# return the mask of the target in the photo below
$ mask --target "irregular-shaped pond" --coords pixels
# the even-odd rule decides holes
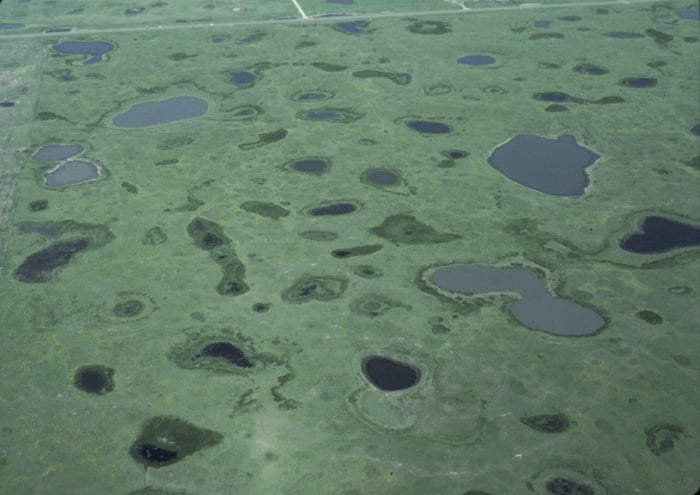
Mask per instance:
[[[88,65],[97,63],[101,61],[103,55],[113,50],[115,45],[104,41],[65,41],[52,46],[53,50],[63,55],[73,55],[78,54],[91,56],[82,64]]]
[[[624,250],[639,254],[651,254],[667,252],[673,249],[700,245],[700,229],[690,225],[657,216],[649,216],[644,219],[641,228],[642,232],[629,235],[620,242],[620,247]]]
[[[583,195],[589,183],[589,179],[585,169],[594,163],[600,156],[590,150],[577,144],[573,136],[565,135],[555,139],[550,139],[532,135],[517,135],[507,142],[497,147],[488,159],[489,164],[508,178],[522,185],[550,195],[565,196]]]
[[[469,294],[517,292],[522,298],[508,307],[510,311],[516,319],[529,328],[561,336],[579,336],[593,334],[603,327],[605,320],[596,312],[567,300],[555,297],[548,292],[544,280],[540,279],[530,268],[508,268],[474,265],[457,265],[439,269],[432,273],[430,281],[441,289],[447,291]]]

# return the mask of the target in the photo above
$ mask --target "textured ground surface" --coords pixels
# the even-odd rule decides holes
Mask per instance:
[[[700,456],[698,247],[686,246],[637,255],[619,246],[651,215],[698,227],[700,138],[698,5],[687,1],[546,3],[337,0],[274,1],[56,2],[5,0],[0,6],[0,373],[0,494],[446,494],[693,494],[698,487],[697,461]],[[450,264],[530,268],[552,294],[599,313],[606,323],[594,336],[565,337],[527,328],[508,311],[519,293],[449,293],[431,283],[431,272]],[[599,157],[587,171],[586,193],[570,197],[547,194],[512,181],[486,162],[494,149],[521,134],[553,139],[567,135]],[[60,164],[31,159],[43,146],[60,144],[83,145],[79,159],[99,166],[100,179],[59,189],[46,188],[43,175]],[[138,104],[186,96],[206,102],[206,115],[140,128],[118,127],[113,119]],[[363,361],[380,355],[418,371],[419,382],[404,391],[381,391],[363,373]],[[60,42],[104,42],[114,47],[100,56],[58,53]],[[444,123],[445,133],[425,134],[411,129],[411,122]],[[485,65],[460,65],[458,58],[484,54]]]

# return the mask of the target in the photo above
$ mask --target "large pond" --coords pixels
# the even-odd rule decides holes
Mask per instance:
[[[82,145],[78,144],[58,144],[54,145],[46,145],[39,149],[32,157],[33,160],[41,162],[57,162],[62,161],[82,153],[84,149]]]
[[[518,293],[522,298],[509,306],[509,310],[517,320],[527,327],[561,336],[579,336],[593,334],[604,326],[605,320],[596,312],[570,301],[553,296],[547,289],[545,281],[537,277],[533,270],[525,268],[515,268],[472,265],[459,265],[438,269],[431,276],[431,282],[442,290],[472,295],[487,293]]]
[[[133,106],[125,112],[113,118],[113,124],[118,127],[131,128],[140,128],[164,124],[198,117],[207,113],[208,105],[206,101],[197,97],[187,96],[179,96],[164,100],[140,103]]]
[[[565,135],[555,139],[550,139],[532,135],[518,135],[496,148],[488,159],[489,164],[508,178],[522,185],[550,195],[565,196],[583,195],[590,179],[585,169],[592,165],[599,158],[597,154],[578,144],[573,136]]]
[[[101,61],[103,55],[113,50],[115,45],[102,41],[64,41],[53,46],[52,48],[57,52],[63,55],[73,55],[77,54],[91,56],[82,64],[88,65],[97,63]]]
[[[44,175],[45,181],[45,186],[53,188],[61,188],[79,184],[95,180],[99,178],[99,169],[95,164],[88,162],[77,160],[72,161],[67,161]]]

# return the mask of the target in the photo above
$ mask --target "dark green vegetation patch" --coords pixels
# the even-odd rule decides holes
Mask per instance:
[[[438,35],[447,33],[451,31],[450,23],[439,21],[431,21],[412,19],[406,19],[413,22],[407,29],[412,33],[419,34]]]
[[[353,274],[366,279],[372,279],[381,277],[384,273],[379,269],[370,265],[360,265],[353,267]]]
[[[591,486],[571,480],[563,478],[552,478],[546,482],[545,486],[548,494],[555,495],[596,495],[594,490]]]
[[[311,230],[300,233],[300,237],[301,236],[307,239],[316,241],[327,242],[332,241],[338,238],[338,234],[329,231]]]
[[[144,235],[142,239],[142,244],[147,245],[155,246],[163,243],[167,241],[167,234],[160,226],[156,226],[149,229]]]
[[[163,467],[177,462],[199,450],[216,445],[223,440],[223,436],[217,432],[195,426],[178,418],[170,416],[157,416],[148,420],[143,424],[141,433],[132,445],[129,451],[133,459],[147,467],[158,468]]]
[[[355,314],[372,318],[382,315],[393,308],[402,307],[400,308],[410,309],[410,306],[383,296],[376,294],[369,294],[356,299],[351,302],[350,308]]]
[[[199,248],[208,251],[212,260],[221,266],[222,278],[216,289],[219,294],[237,296],[246,292],[250,289],[245,282],[245,266],[239,259],[234,249],[230,245],[232,240],[224,234],[221,226],[215,222],[197,216],[187,227],[187,232]]]
[[[87,393],[101,395],[112,391],[114,387],[113,378],[115,371],[114,369],[100,365],[85,365],[77,369],[74,376],[74,385],[79,389]]]
[[[259,134],[258,140],[254,142],[244,143],[239,145],[239,148],[243,150],[248,150],[257,148],[273,143],[280,141],[286,138],[288,133],[286,129],[281,128],[274,131]]]
[[[294,282],[294,284],[282,292],[282,299],[291,303],[300,303],[312,301],[328,301],[340,298],[348,286],[348,282],[347,278],[327,276],[305,276]]]
[[[71,221],[62,222],[49,222],[34,224],[35,231],[39,232],[43,230],[55,232],[57,236],[71,237],[68,239],[60,240],[28,256],[20,265],[15,272],[14,276],[16,280],[28,283],[37,283],[48,282],[57,268],[67,265],[81,251],[98,249],[114,239],[114,234],[104,226],[91,224],[81,224]],[[20,231],[23,224],[19,224]]]
[[[141,314],[144,310],[145,306],[143,302],[137,299],[126,299],[128,300],[117,303],[113,308],[113,314],[118,318],[134,318]]]
[[[173,136],[175,137],[168,138],[162,141],[157,145],[157,149],[162,150],[169,150],[174,149],[191,144],[195,139],[185,136]]]
[[[352,76],[358,78],[385,78],[390,80],[398,85],[408,85],[411,81],[411,75],[407,73],[400,73],[386,72],[370,69],[366,69],[364,70],[356,71],[352,73]]]
[[[231,240],[223,232],[223,228],[215,222],[199,217],[197,217],[187,225],[187,233],[193,240],[200,249],[210,251],[219,246],[230,244]]]
[[[134,185],[126,181],[122,181],[121,185],[126,191],[132,194],[134,194],[138,193],[138,188]]]
[[[543,433],[558,433],[566,431],[571,424],[565,414],[557,414],[555,415],[542,415],[526,417],[521,417],[520,421],[524,424],[537,431]]]
[[[77,239],[77,240],[57,242],[27,257],[23,263],[19,266],[14,275],[16,280],[28,283],[37,283],[49,281],[54,270],[69,263],[73,256],[88,248],[89,242],[85,239]]]
[[[328,72],[341,72],[349,68],[347,66],[335,64],[319,62],[315,62],[310,65],[321,70]]]
[[[433,244],[449,242],[461,238],[461,236],[454,234],[437,232],[434,228],[419,221],[413,216],[405,214],[400,214],[387,217],[381,225],[370,229],[370,232],[391,242],[413,244]]]
[[[259,215],[269,219],[279,219],[287,216],[291,213],[284,208],[273,203],[260,201],[248,201],[241,204],[240,207],[247,212]]]
[[[684,434],[684,429],[682,426],[671,424],[660,424],[649,427],[645,432],[646,436],[646,445],[653,454],[658,456],[667,452],[673,449],[676,441],[681,439]]]
[[[254,366],[252,361],[248,358],[240,348],[230,342],[222,341],[207,343],[204,347],[192,357],[193,361],[201,359],[220,359],[229,364],[241,368],[251,368]]]
[[[119,293],[117,301],[109,308],[112,321],[128,321],[141,320],[150,316],[158,308],[153,298],[143,293],[135,291],[125,291]]]
[[[312,206],[304,210],[304,213],[311,216],[337,216],[351,214],[357,211],[361,206],[359,202],[351,200],[340,201],[342,202],[328,203],[324,203],[320,205]]]
[[[225,104],[221,107],[220,111],[225,114],[226,120],[239,121],[247,121],[254,120],[259,116],[265,112],[261,107],[254,105],[235,106],[230,108]]]
[[[368,245],[337,249],[332,251],[332,256],[343,259],[358,256],[370,255],[379,251],[382,249],[383,245],[379,244],[375,244],[371,245]]]
[[[643,310],[636,313],[637,317],[642,320],[649,324],[655,325],[663,323],[663,319],[661,315],[649,310]]]
[[[203,370],[218,374],[233,374],[238,375],[249,372],[258,362],[257,354],[252,344],[252,339],[245,337],[240,333],[236,334],[232,331],[225,329],[217,331],[205,328],[198,332],[192,333],[184,344],[173,346],[168,354],[168,358],[180,368],[192,370]],[[264,358],[261,363],[265,363]]]
[[[308,110],[304,110],[297,113],[296,117],[300,119],[316,122],[326,122],[342,124],[347,124],[358,120],[364,116],[364,114],[348,108],[324,107]]]
[[[39,200],[35,200],[29,203],[29,210],[33,212],[37,212],[46,210],[48,207],[48,200],[43,199]]]

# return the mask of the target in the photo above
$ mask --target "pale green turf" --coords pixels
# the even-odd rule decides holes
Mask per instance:
[[[329,5],[320,0],[299,2],[307,17],[330,12],[366,13],[368,34],[352,36],[332,28],[344,19],[304,20],[291,2],[187,2],[163,5],[90,2],[83,14],[66,15],[79,4],[3,1],[0,22],[26,23],[24,29],[0,31],[0,100],[16,104],[0,110],[0,252],[7,247],[0,275],[0,494],[227,494],[459,495],[474,489],[491,494],[547,494],[546,481],[559,477],[586,483],[598,494],[692,494],[698,488],[699,426],[698,249],[685,249],[657,255],[631,255],[617,246],[646,214],[659,214],[698,225],[698,137],[689,132],[698,122],[698,22],[673,15],[692,2],[616,3],[535,9],[502,2],[465,2],[466,7],[498,10],[472,13],[448,2],[355,2],[355,6]],[[555,293],[604,314],[608,325],[592,338],[562,338],[526,329],[507,312],[507,294],[457,298],[423,289],[421,270],[451,262],[535,267]],[[495,147],[522,132],[553,138],[567,133],[602,157],[590,170],[591,184],[584,197],[554,197],[520,186],[493,170],[485,161]],[[145,420],[166,414],[222,434],[222,442],[164,468],[143,470],[127,453]],[[219,223],[246,269],[247,294],[235,297],[216,294],[222,270],[186,233],[196,216]],[[259,360],[247,375],[178,368],[168,356],[179,346],[224,338],[239,343]],[[58,191],[43,188],[42,173],[53,166],[30,160],[42,144],[83,144],[83,158],[102,166],[104,179]],[[12,277],[27,256],[59,240],[105,236],[108,228],[114,240],[77,256],[48,283],[26,284]],[[207,100],[207,116],[144,129],[114,128],[112,118],[137,103],[185,95]],[[369,354],[384,354],[422,368],[422,383],[407,392],[381,393],[362,380],[360,361]],[[390,215],[406,214],[460,240],[433,245],[395,244],[368,232]],[[281,294],[303,276],[331,276],[348,282],[339,299],[291,304]],[[115,368],[115,389],[102,397],[87,394],[72,386],[74,370],[89,363]],[[103,40],[116,46],[99,64],[83,65],[86,57],[58,55],[50,46],[68,40]],[[624,104],[563,103],[569,111],[549,112],[532,94],[559,90],[586,101],[621,95]],[[540,434],[521,423],[520,417],[564,413],[572,423],[567,432]],[[666,425],[683,427],[669,450],[654,456],[644,431]],[[334,201],[353,201],[362,206],[355,214],[336,218],[307,216],[307,208]],[[309,176],[283,168],[288,161],[305,157],[327,157],[332,167],[324,176]],[[347,124],[302,120],[300,111],[326,108],[354,112],[362,118]],[[369,168],[395,169],[406,182],[394,188],[373,188],[360,180]],[[409,119],[437,120],[454,127],[448,136],[422,136],[403,125]],[[275,221],[247,212],[240,205],[255,199],[285,207],[290,215]],[[53,238],[20,231],[32,222],[64,222],[65,233]],[[143,302],[145,311],[136,319],[116,319],[112,307],[130,298]],[[336,260],[331,250],[383,243],[374,255]],[[363,69],[411,76],[410,84],[352,76]],[[255,71],[260,78],[253,87],[237,88],[228,82],[230,71]],[[476,52],[496,57],[493,67],[465,67],[455,61]],[[657,87],[636,90],[618,84],[624,77],[655,77]],[[286,138],[251,150],[239,147],[282,128]],[[369,299],[392,307],[374,318],[357,309]],[[312,229],[336,232],[335,241],[310,241],[299,234]],[[573,70],[583,62],[604,66],[610,73],[588,77]],[[333,97],[321,102],[293,100],[301,92],[325,91]],[[143,244],[145,233],[156,226],[168,237],[163,244]],[[364,279],[352,272],[361,264],[382,270],[382,278]],[[649,324],[635,314],[644,309],[663,316],[663,324]],[[440,151],[465,150],[470,155],[449,164]],[[638,32],[642,38],[623,40],[603,36],[612,31]],[[87,32],[42,35],[47,28],[66,26]],[[49,200],[46,211],[30,212],[31,201]],[[411,28],[447,29],[444,34],[414,34]],[[562,33],[562,38],[528,39],[537,33]],[[251,310],[259,302],[272,303],[267,314]],[[258,113],[247,120],[236,114],[243,107]],[[144,13],[126,17],[123,10],[142,6]],[[326,72],[313,63],[346,67]],[[540,20],[553,21],[549,29],[533,27]],[[384,11],[414,13],[382,17]],[[674,37],[664,43],[654,31]]]

